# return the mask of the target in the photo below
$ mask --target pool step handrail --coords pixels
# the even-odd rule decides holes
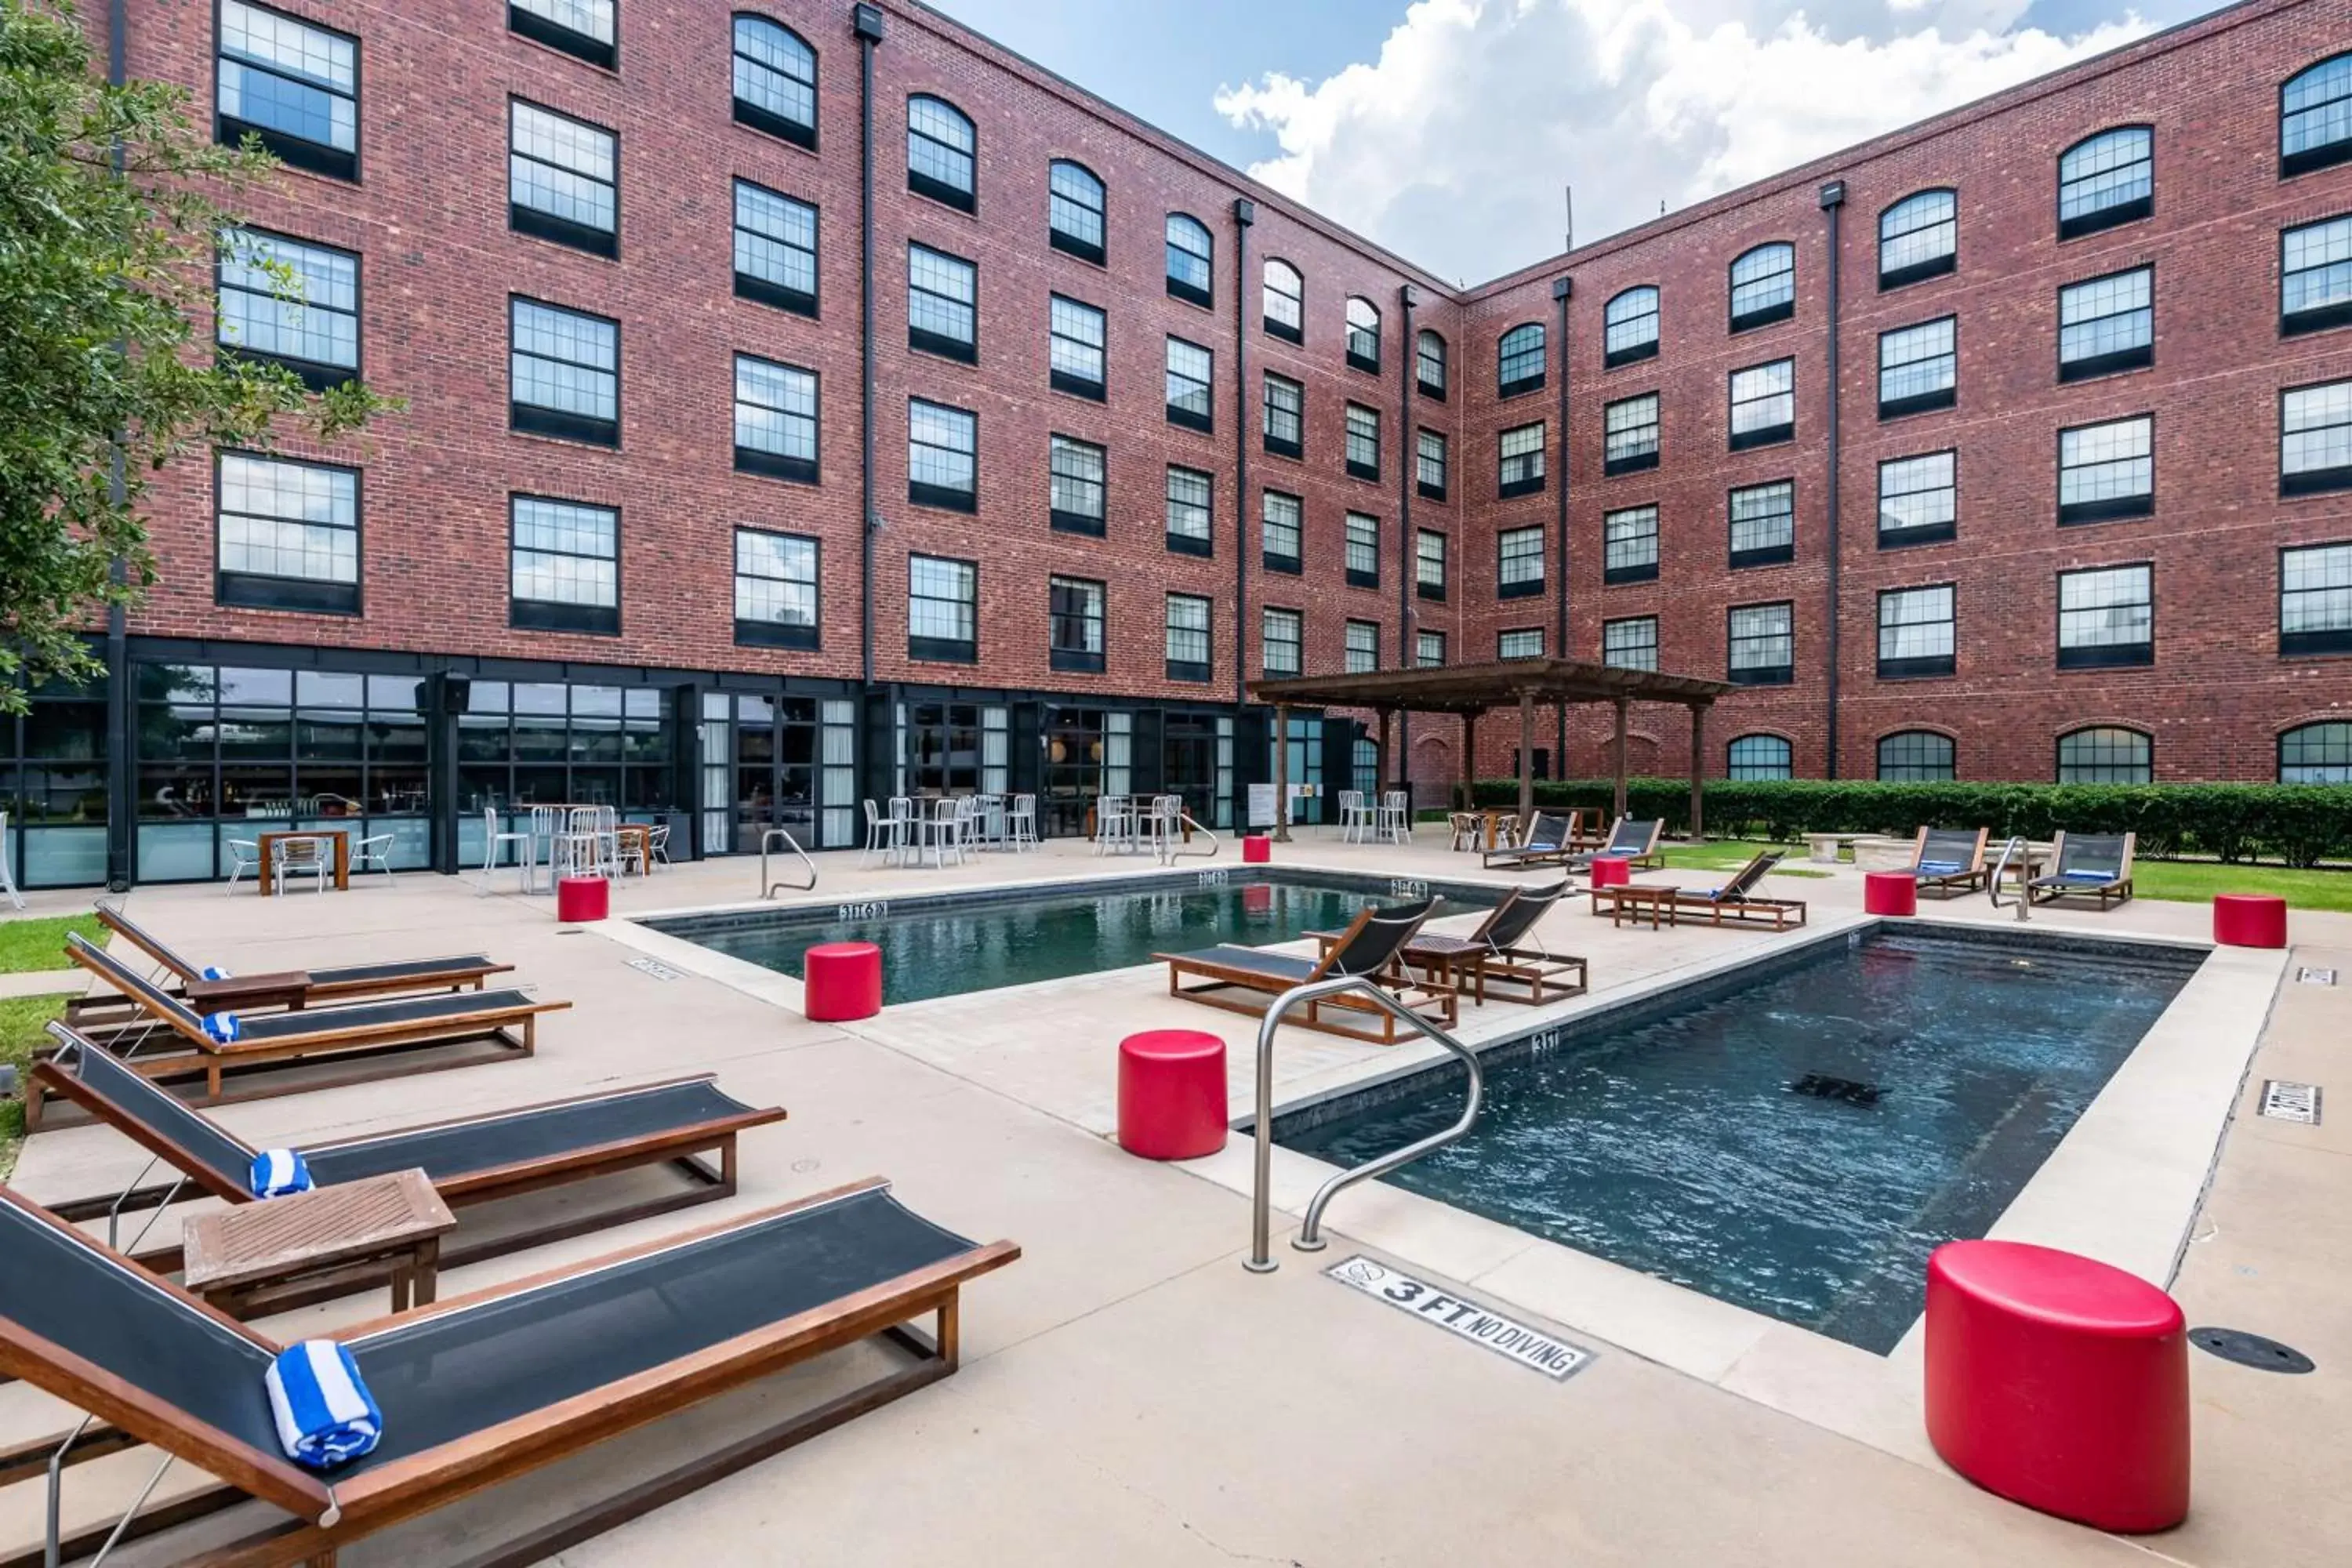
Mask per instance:
[[[787,829],[781,826],[771,826],[763,830],[761,847],[761,881],[762,900],[773,899],[780,890],[802,891],[814,889],[817,884],[818,872],[814,862]],[[779,842],[796,857],[806,872],[807,880],[803,882],[781,881],[772,878],[770,871],[770,855]]]
[[[2028,856],[2028,860],[2021,874],[2021,882],[2031,870],[2029,840],[2023,835],[2014,835],[2006,841],[1997,860],[1987,888],[1990,900],[1995,909],[2004,907],[2000,889],[2013,855]],[[2018,920],[2023,921],[2030,918],[2031,898],[2021,886],[2020,893],[2014,900]]]
[[[1359,1166],[1338,1173],[1320,1186],[1309,1201],[1294,1247],[1306,1252],[1320,1251],[1327,1244],[1319,1227],[1329,1201],[1348,1186],[1385,1174],[1465,1135],[1475,1122],[1483,1103],[1483,1072],[1476,1056],[1459,1040],[1379,987],[1370,976],[1346,975],[1306,983],[1282,993],[1265,1011],[1257,1039],[1252,1250],[1244,1267],[1253,1273],[1273,1272],[1278,1266],[1270,1256],[1270,1178],[1273,1113],[1272,1049],[1277,1025],[1293,1007],[1347,992],[1361,992],[1379,1007],[1459,1058],[1468,1070],[1468,1093],[1463,1113],[1455,1124]]]
[[[1167,826],[1169,830],[1160,837],[1160,858],[1163,864],[1171,864],[1179,858],[1216,858],[1223,843],[1214,832],[1185,813],[1178,812]],[[1204,850],[1184,847],[1190,837],[1184,828],[1199,833],[1208,839],[1208,847]]]

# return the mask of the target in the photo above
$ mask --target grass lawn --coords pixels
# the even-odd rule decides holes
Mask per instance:
[[[34,1047],[44,1039],[43,1025],[62,1014],[67,994],[0,999],[0,1062],[16,1067],[21,1079],[26,1070]],[[23,1105],[20,1099],[0,1100],[0,1180],[11,1173],[22,1137]]]
[[[2139,897],[2172,901],[2203,902],[2222,892],[2273,894],[2286,897],[2291,908],[2352,912],[2352,873],[2334,870],[2295,869],[2266,865],[2229,865],[2202,861],[2166,861],[2142,858],[2135,863],[2135,889]],[[1668,867],[1691,869],[1734,871],[1767,844],[1741,841],[1714,841],[1698,846],[1666,844],[1662,849]],[[1818,876],[1823,874],[1783,866],[1778,876]],[[1801,858],[1802,847],[1792,847],[1789,853]]]
[[[0,973],[58,970],[71,967],[63,952],[67,933],[76,931],[100,946],[105,942],[105,931],[92,914],[0,921]]]

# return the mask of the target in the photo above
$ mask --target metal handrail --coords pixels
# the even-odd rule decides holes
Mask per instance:
[[[816,886],[818,874],[814,863],[789,832],[781,826],[770,826],[763,831],[761,848],[761,900],[772,899],[779,890],[811,890]],[[778,840],[790,848],[807,870],[807,881],[799,883],[772,880],[769,868],[771,851]]]
[[[1272,1047],[1276,1026],[1292,1007],[1345,992],[1360,990],[1381,1008],[1461,1058],[1469,1074],[1469,1090],[1463,1115],[1454,1125],[1364,1164],[1334,1174],[1310,1198],[1294,1248],[1315,1252],[1327,1245],[1320,1234],[1321,1216],[1336,1194],[1357,1183],[1385,1174],[1466,1134],[1475,1122],[1483,1102],[1483,1073],[1476,1057],[1461,1042],[1381,989],[1369,976],[1350,975],[1307,983],[1282,993],[1266,1011],[1258,1032],[1252,1251],[1244,1267],[1254,1273],[1272,1272],[1278,1267],[1270,1257],[1270,1173],[1272,1138]]]
[[[1169,826],[1171,830],[1161,837],[1159,857],[1162,864],[1171,864],[1178,858],[1215,858],[1223,843],[1213,831],[1186,814],[1179,812]],[[1189,827],[1206,837],[1210,847],[1204,851],[1196,851],[1179,847],[1187,841],[1178,829]]]
[[[2030,857],[2021,877],[2021,889],[2015,900],[2018,920],[2021,921],[2030,919],[2031,895],[2022,884],[2031,870],[2029,840],[2024,835],[2011,837],[2004,845],[1988,884],[1989,900],[1995,909],[2003,908],[2000,889],[2013,854],[2023,853]]]

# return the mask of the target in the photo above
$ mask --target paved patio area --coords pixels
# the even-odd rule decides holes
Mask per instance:
[[[2101,1116],[2103,1133],[2061,1151],[2106,1177],[2054,1176],[2048,1222],[2168,1273],[2170,1234],[2189,1237],[2173,1286],[2191,1320],[2280,1337],[2319,1363],[2303,1378],[2255,1373],[2192,1352],[2198,1470],[2194,1512],[2181,1530],[2126,1542],[2040,1516],[1984,1495],[1942,1469],[1917,1430],[1916,1346],[1876,1358],[1389,1188],[1357,1188],[1334,1204],[1332,1249],[1313,1258],[1277,1242],[1278,1273],[1247,1275],[1246,1145],[1183,1167],[1133,1161],[1110,1142],[1117,1037],[1162,1024],[1216,1030],[1232,1043],[1236,1114],[1246,1110],[1252,1021],[1168,998],[1163,971],[1130,971],[892,1008],[864,1025],[811,1026],[797,1014],[797,984],[626,924],[559,928],[547,898],[481,897],[464,880],[406,874],[394,884],[272,900],[212,887],[141,890],[131,910],[201,959],[247,970],[482,948],[518,963],[520,981],[575,1006],[545,1021],[537,1058],[224,1108],[219,1119],[258,1146],[320,1139],[708,1068],[740,1100],[788,1106],[792,1118],[744,1140],[742,1209],[884,1173],[913,1208],[971,1237],[1019,1240],[1025,1258],[968,1290],[959,1375],[560,1557],[564,1563],[1073,1563],[2082,1564],[2340,1565],[2352,1552],[2352,1507],[2339,1458],[2352,1434],[2352,1124],[2291,1125],[2251,1114],[2263,1078],[2326,1082],[2352,1037],[2352,916],[2296,915],[2294,952],[2210,965],[2210,1029],[2194,1018]],[[344,1555],[344,1562],[458,1563],[577,1497],[600,1494],[776,1404],[820,1399],[838,1368],[784,1378]],[[1321,1268],[1357,1251],[1385,1258],[1597,1352],[1586,1369],[1559,1384],[1321,1278]],[[1793,938],[1696,929],[1615,931],[1576,900],[1547,919],[1547,942],[1591,957],[1596,990],[1562,1017]],[[1056,846],[917,873],[821,856],[823,899],[856,901],[951,887],[1137,873],[1150,865]],[[72,1197],[129,1182],[143,1158],[108,1129],[46,1131],[26,1143],[14,1184],[34,1199]],[[1491,878],[1426,830],[1412,849],[1343,845],[1317,830],[1280,852],[1279,862],[1414,879]],[[1391,1071],[1416,1054],[1285,1030],[1276,1048],[1280,1101]],[[718,860],[616,887],[616,917],[751,900],[757,867]],[[2204,907],[2138,901],[2106,915],[2036,912],[2032,927],[2202,940]],[[449,1294],[690,1224],[674,1215],[452,1273]],[[126,1455],[71,1473],[68,1517],[89,1521],[144,1480],[148,1465]],[[1843,869],[1771,889],[1813,901],[1813,933],[1860,922],[1860,878]],[[0,1444],[71,1425],[55,1403],[19,1384],[0,1389]],[[380,1310],[373,1296],[269,1321],[273,1333],[319,1331]],[[1302,1162],[1276,1167],[1277,1236],[1287,1236],[1313,1174]],[[5,1498],[0,1553],[37,1539],[36,1497]],[[1527,1026],[1527,1010],[1493,1005],[1465,1018],[1473,1041]],[[1927,910],[1937,920],[2008,921],[1979,896]],[[2263,1023],[2254,1060],[2199,1043]],[[2143,1152],[2152,1161],[2134,1190],[2091,1194]],[[2238,1107],[2199,1207],[2221,1111]],[[2336,968],[2336,987],[2296,984],[2300,966]],[[666,980],[629,963],[648,953],[680,973]],[[1701,886],[1721,876],[1650,873]]]

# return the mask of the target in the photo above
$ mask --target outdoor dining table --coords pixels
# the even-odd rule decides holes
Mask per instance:
[[[272,893],[275,872],[273,846],[281,841],[304,840],[322,841],[331,839],[333,884],[338,890],[349,890],[351,828],[323,828],[283,829],[259,833],[256,841],[259,862],[257,888],[265,897]]]

